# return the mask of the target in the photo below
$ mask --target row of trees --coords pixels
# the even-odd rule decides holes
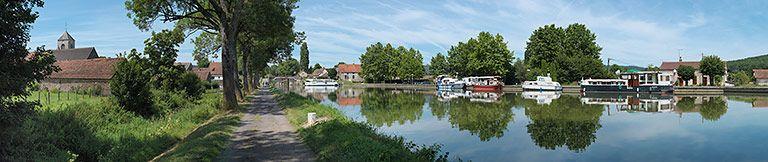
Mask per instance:
[[[439,54],[430,60],[430,70],[434,75],[444,74],[462,76],[469,76],[488,75],[503,76],[507,83],[520,82],[531,79],[539,75],[550,75],[556,80],[562,82],[570,82],[577,81],[583,78],[591,78],[605,77],[610,74],[604,67],[600,59],[600,53],[602,49],[596,42],[596,36],[583,24],[572,24],[565,28],[557,27],[553,25],[547,25],[535,30],[529,39],[526,48],[524,61],[520,60],[515,61],[513,52],[509,51],[503,37],[497,34],[493,35],[487,32],[482,32],[475,38],[470,39],[467,43],[461,42],[449,50],[447,57]]]
[[[365,53],[361,55],[360,59],[362,68],[361,71],[361,75],[365,78],[367,82],[383,82],[393,80],[409,80],[411,81],[423,77],[425,71],[422,62],[422,56],[420,52],[412,48],[408,49],[402,46],[394,47],[390,43],[385,44],[379,43],[374,44],[367,48]]]
[[[242,99],[243,91],[250,92],[269,62],[276,62],[289,57],[295,43],[303,41],[303,33],[293,31],[294,18],[291,13],[296,7],[296,0],[257,0],[235,1],[209,0],[174,0],[164,1],[142,0],[129,0],[124,4],[129,12],[128,16],[133,19],[135,25],[140,29],[145,31],[149,30],[156,20],[175,23],[176,28],[188,34],[196,33],[202,31],[196,44],[195,57],[204,62],[207,58],[220,52],[221,56],[223,72],[223,83],[225,107],[230,108],[237,107],[237,99]],[[239,85],[238,78],[244,78]]]

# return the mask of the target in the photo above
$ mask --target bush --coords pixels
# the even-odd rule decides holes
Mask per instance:
[[[197,76],[197,75],[191,72],[187,72],[181,75],[181,79],[179,81],[180,86],[186,93],[186,95],[192,98],[199,98],[204,91],[205,89],[204,84]]]
[[[747,73],[743,71],[739,71],[739,72],[734,73],[729,76],[731,81],[736,85],[739,86],[748,84],[752,81],[752,77],[747,74]]]
[[[153,112],[156,113],[161,113],[166,114],[173,111],[187,106],[191,103],[183,92],[172,92],[161,90],[151,90],[152,96],[152,106],[154,107]]]
[[[120,105],[124,107],[125,109],[143,116],[149,116],[153,115],[151,97],[148,80],[150,80],[150,76],[147,75],[141,63],[135,60],[129,60],[118,63],[115,69],[115,73],[110,81],[111,94],[114,95]]]

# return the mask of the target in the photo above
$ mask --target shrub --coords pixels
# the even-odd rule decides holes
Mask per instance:
[[[186,95],[192,98],[199,98],[204,91],[205,89],[204,85],[205,86],[197,76],[197,75],[191,72],[187,72],[181,75],[181,79],[178,81],[180,85],[179,85],[186,93]]]
[[[166,114],[180,108],[188,106],[190,103],[186,96],[183,92],[172,92],[161,90],[151,90],[153,107],[154,107],[153,111],[157,113],[162,113]]]
[[[748,84],[752,81],[752,77],[747,74],[747,73],[743,71],[739,71],[739,72],[734,73],[729,76],[731,81],[736,85],[739,86]]]
[[[118,63],[115,69],[115,73],[110,81],[110,86],[112,94],[121,106],[128,110],[143,116],[149,116],[153,114],[151,103],[151,95],[147,81],[150,80],[150,76],[147,75],[142,67],[141,63],[135,60],[129,60]]]

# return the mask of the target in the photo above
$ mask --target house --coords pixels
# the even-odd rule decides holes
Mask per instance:
[[[328,71],[324,68],[320,68],[322,69],[315,69],[310,75],[311,78],[328,78]]]
[[[210,66],[207,68],[210,72],[210,81],[213,83],[217,83],[219,86],[219,88],[223,88],[222,84],[223,82],[223,71],[221,62],[212,62],[208,65]]]
[[[65,91],[69,91],[81,89],[94,88],[101,91],[102,96],[110,93],[109,88],[109,81],[112,77],[114,73],[114,68],[116,64],[125,60],[121,58],[96,58],[94,59],[64,60],[55,62],[54,65],[58,66],[61,70],[52,74],[41,82],[41,88],[51,90],[55,89]]]
[[[68,60],[93,59],[99,57],[94,47],[75,48],[75,41],[69,33],[65,31],[60,37],[57,41],[57,50],[52,51],[57,61]]]
[[[338,80],[342,80],[354,82],[363,82],[364,80],[359,74],[361,70],[361,65],[359,64],[339,64],[336,70],[337,70],[337,74]]]
[[[174,65],[177,66],[181,67],[183,70],[188,71],[192,71],[192,68],[194,68],[194,64],[193,66],[191,62],[174,62]]]
[[[756,79],[755,84],[762,85],[768,85],[768,69],[753,69],[753,75],[755,79]]]
[[[207,68],[203,68],[193,67],[190,71],[196,74],[199,79],[205,81],[210,81],[211,77],[210,74],[210,70]]]
[[[694,85],[704,85],[709,82],[711,78],[710,76],[702,74],[700,70],[700,62],[696,61],[682,61],[682,57],[679,61],[667,62],[663,62],[659,68],[662,75],[669,76],[660,78],[659,77],[659,81],[671,81],[675,85],[679,86]],[[690,66],[697,70],[695,70],[693,79],[687,81],[680,78],[677,72],[677,69],[682,66]],[[728,77],[727,68],[726,69],[725,74],[722,79],[723,82],[717,84],[721,85],[725,85],[724,84]]]

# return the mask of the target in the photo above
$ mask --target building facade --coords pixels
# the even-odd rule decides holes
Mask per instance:
[[[336,70],[337,70],[337,74],[338,80],[341,80],[355,82],[363,82],[364,78],[359,75],[359,74],[361,70],[361,65],[359,64],[339,64]]]
[[[753,75],[756,80],[755,79],[755,84],[759,85],[768,86],[768,69],[753,69]]]
[[[114,68],[116,64],[125,60],[121,58],[98,58],[94,59],[68,60],[54,62],[61,70],[52,74],[40,83],[42,89],[68,91],[86,90],[88,89],[98,91],[102,95],[110,94],[109,81],[114,73]]]
[[[68,60],[94,59],[99,57],[98,53],[94,47],[76,48],[75,44],[75,40],[68,32],[64,32],[57,41],[57,50],[52,51],[57,61]]]
[[[700,62],[694,61],[684,61],[680,60],[675,62],[662,62],[660,69],[662,74],[672,77],[670,78],[660,78],[660,81],[671,81],[674,85],[679,86],[687,86],[702,85],[706,85],[713,78],[709,76],[702,74],[700,70]],[[677,69],[682,66],[689,66],[694,68],[695,70],[693,79],[688,80],[684,80],[679,77]],[[725,70],[725,75],[721,76],[722,82],[715,83],[720,86],[724,85],[727,80],[728,76],[727,67]]]

